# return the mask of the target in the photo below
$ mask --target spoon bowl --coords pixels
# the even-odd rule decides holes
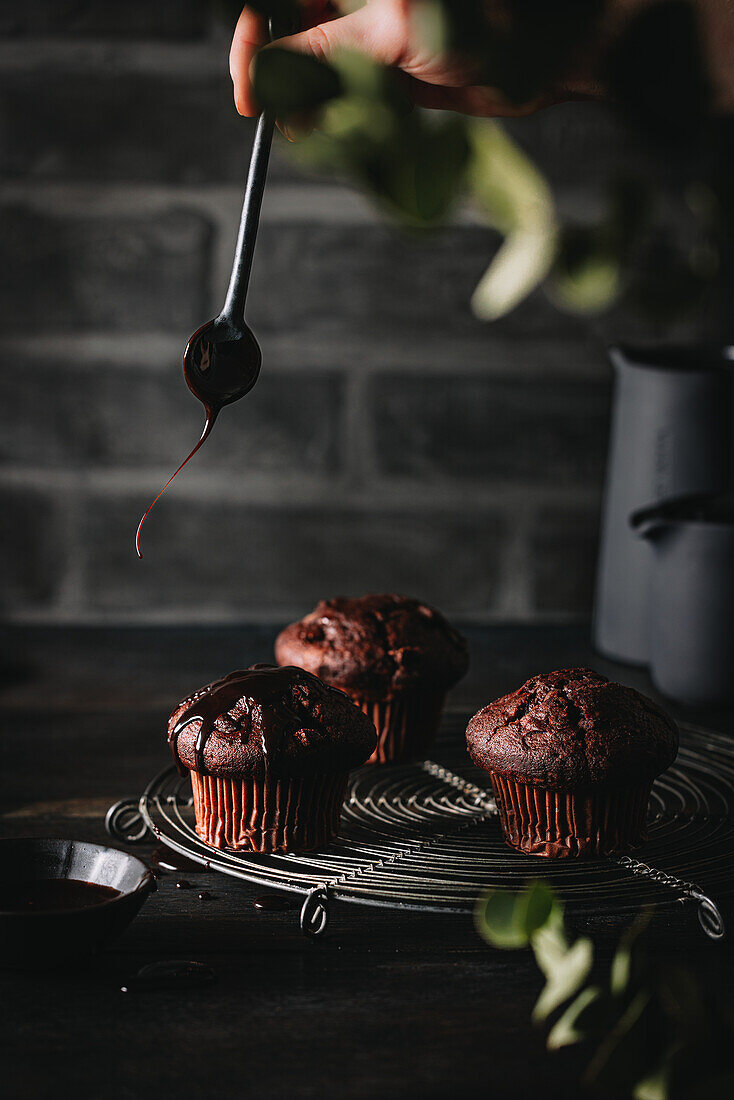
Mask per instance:
[[[186,383],[193,394],[204,405],[208,415],[238,400],[250,391],[258,380],[262,359],[261,351],[253,333],[245,323],[238,325],[229,319],[220,317],[206,323],[193,334],[186,347],[183,359],[183,370]]]

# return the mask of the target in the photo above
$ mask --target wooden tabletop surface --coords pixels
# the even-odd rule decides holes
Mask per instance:
[[[269,1098],[445,1097],[470,1094],[502,1097],[577,1096],[582,1050],[548,1054],[528,1017],[542,981],[529,953],[494,951],[477,936],[470,916],[414,914],[337,903],[325,938],[307,941],[298,928],[297,911],[261,913],[252,904],[263,889],[209,872],[186,876],[192,888],[176,889],[177,874],[166,875],[124,936],[106,952],[68,971],[35,974],[0,971],[2,1079],[7,1100],[68,1095],[121,1098],[227,1096]],[[168,763],[164,720],[179,697],[233,668],[270,658],[274,628],[76,629],[5,628],[0,636],[0,700],[2,727],[0,836],[62,836],[107,843],[102,819],[112,801],[138,795],[148,780]],[[469,629],[473,670],[450,700],[468,711],[517,686],[532,673],[584,663],[649,692],[645,673],[614,665],[592,654],[582,626]],[[676,905],[658,911],[650,935],[651,950],[662,959],[686,955],[705,980],[716,981],[731,965],[731,939],[714,945],[699,932],[691,907]],[[214,967],[217,981],[209,987],[124,993],[119,989],[143,964],[164,959],[195,959]],[[611,952],[619,922],[599,918],[590,928],[602,956]],[[732,715],[721,713],[685,716],[734,734]],[[134,849],[145,858],[152,846]]]

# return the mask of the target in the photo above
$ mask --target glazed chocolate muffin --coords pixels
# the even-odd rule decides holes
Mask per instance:
[[[551,672],[531,678],[520,689],[484,707],[470,721],[466,733],[469,752],[474,764],[490,773],[506,843],[522,852],[553,857],[606,855],[634,848],[646,839],[646,817],[652,782],[677,756],[678,736],[676,724],[646,696],[584,668]]]
[[[275,653],[279,665],[296,664],[346,692],[374,722],[379,742],[370,762],[385,763],[423,758],[435,739],[447,690],[465,674],[468,666],[467,643],[436,610],[414,599],[394,594],[381,594],[352,598],[340,597],[321,601],[312,613],[285,628],[276,640]]]
[[[364,763],[374,748],[376,739],[372,724],[345,694],[322,683],[318,678],[300,668],[257,665],[233,673],[191,695],[176,707],[168,722],[168,740],[179,770],[191,772],[197,834],[213,847],[261,852],[302,851],[322,846],[337,833],[349,769]]]

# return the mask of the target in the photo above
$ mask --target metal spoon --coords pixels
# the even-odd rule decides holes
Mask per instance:
[[[238,400],[252,389],[259,375],[262,357],[256,338],[244,319],[244,310],[255,246],[276,116],[264,111],[259,117],[250,162],[232,270],[224,306],[220,314],[197,330],[188,341],[183,358],[184,378],[190,390],[203,404],[206,417],[202,433],[196,445],[159,492],[143,515],[137,529],[135,542],[137,554],[141,559],[140,534],[146,518],[166,488],[207,439],[221,408]],[[279,27],[278,38],[291,33],[293,27]],[[269,25],[271,41],[275,36],[272,18]]]

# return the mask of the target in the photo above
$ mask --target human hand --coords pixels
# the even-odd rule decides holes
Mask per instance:
[[[499,90],[479,83],[476,63],[471,59],[427,49],[414,20],[410,0],[370,0],[353,12],[342,15],[334,4],[324,0],[302,0],[304,31],[277,41],[279,47],[303,52],[327,61],[335,51],[343,49],[362,52],[378,63],[396,69],[404,75],[405,91],[417,106],[449,110],[477,116],[497,116],[524,115],[557,100],[585,92],[578,84],[561,86],[521,106],[510,103]],[[265,19],[250,7],[244,7],[235,29],[230,54],[230,68],[238,113],[247,116],[257,115],[259,108],[254,98],[250,69],[254,55],[269,42]]]

